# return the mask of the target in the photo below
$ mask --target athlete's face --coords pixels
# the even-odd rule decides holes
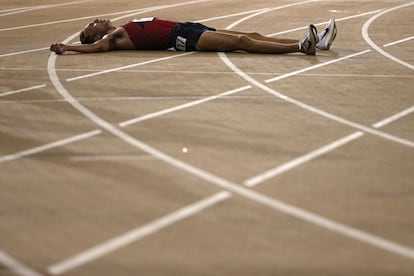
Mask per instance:
[[[111,21],[110,20],[100,19],[95,19],[94,21],[86,25],[84,29],[85,34],[90,37],[101,37],[105,35],[108,31],[112,25]]]

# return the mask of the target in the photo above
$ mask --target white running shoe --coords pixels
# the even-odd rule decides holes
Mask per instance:
[[[316,44],[318,43],[319,39],[317,34],[317,30],[315,26],[311,24],[310,26],[309,24],[309,29],[307,34],[299,43],[299,50],[307,55],[315,55],[316,51]]]
[[[330,20],[326,28],[320,33],[319,37],[319,41],[315,47],[321,50],[329,50],[335,38],[337,33],[337,29],[336,24],[334,19],[330,19]]]

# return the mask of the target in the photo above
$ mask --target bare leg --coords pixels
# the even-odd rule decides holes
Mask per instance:
[[[278,38],[268,37],[256,32],[251,33],[247,33],[235,31],[227,30],[221,30],[220,28],[219,32],[232,34],[239,35],[246,35],[252,38],[252,39],[266,41],[280,43],[286,44],[287,43],[296,43],[299,41],[297,40],[292,39]]]
[[[230,52],[239,50],[254,53],[280,54],[285,53],[299,52],[299,41],[295,41],[291,43],[282,43],[273,41],[257,39],[263,37],[263,36],[255,34],[237,33],[225,31],[226,32],[216,31],[206,31],[201,36],[195,48],[200,51],[215,51]]]

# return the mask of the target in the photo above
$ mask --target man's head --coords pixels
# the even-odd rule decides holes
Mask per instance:
[[[98,40],[102,39],[102,37],[111,32],[115,28],[112,24],[110,20],[96,19],[94,21],[86,25],[84,29],[81,31],[80,36],[80,40],[82,44],[91,44],[97,41]]]

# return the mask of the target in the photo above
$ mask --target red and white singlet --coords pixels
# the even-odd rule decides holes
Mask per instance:
[[[173,21],[159,19],[152,17],[148,18],[143,18],[134,20],[121,25],[127,32],[136,49],[139,50],[163,50],[167,49],[171,47],[170,43],[171,35],[173,28],[177,23]]]

